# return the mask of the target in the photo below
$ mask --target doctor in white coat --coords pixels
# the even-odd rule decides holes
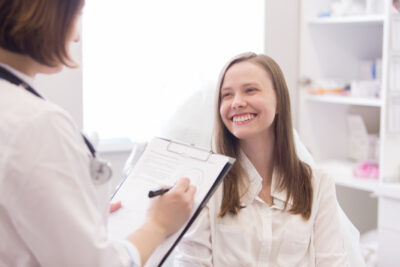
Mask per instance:
[[[59,107],[44,100],[32,87],[33,78],[39,73],[49,74],[59,72],[63,66],[75,66],[68,53],[70,43],[79,39],[77,26],[85,0],[1,0],[0,5],[0,239],[0,266],[22,267],[27,266],[138,266],[144,264],[155,248],[170,234],[177,230],[190,215],[195,188],[189,184],[189,179],[180,179],[172,190],[153,201],[148,213],[147,220],[140,229],[121,241],[111,241],[107,233],[107,217],[109,206],[108,180],[110,176],[110,170],[107,164],[96,157],[95,151],[88,140],[83,137],[69,115]]]

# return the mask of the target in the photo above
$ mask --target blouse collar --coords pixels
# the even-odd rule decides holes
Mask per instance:
[[[252,203],[256,198],[260,192],[262,188],[262,178],[254,166],[249,159],[241,149],[239,156],[239,159],[247,175],[244,180],[244,186],[245,190],[247,190],[241,199],[242,205],[248,205]],[[277,187],[277,183],[278,179],[275,169],[272,176],[271,187],[271,195],[273,198],[274,205],[279,208],[283,209],[286,202],[286,190],[279,190]],[[292,206],[292,201],[293,200],[289,199],[288,206]]]

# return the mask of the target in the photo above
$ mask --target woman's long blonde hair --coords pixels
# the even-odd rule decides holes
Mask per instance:
[[[235,64],[245,61],[251,62],[263,67],[270,76],[276,94],[278,110],[274,122],[275,145],[274,152],[274,169],[276,173],[278,190],[286,190],[287,194],[287,200],[291,199],[293,203],[289,212],[296,214],[301,214],[303,218],[308,219],[311,214],[313,194],[312,185],[312,171],[310,167],[299,159],[296,153],[294,142],[289,93],[284,76],[278,64],[271,58],[265,55],[248,52],[239,55],[230,60],[221,71],[220,77],[217,86],[217,92],[216,113],[214,133],[215,147],[217,152],[233,157],[238,158],[240,149],[238,139],[230,133],[224,124],[219,113],[221,102],[221,96],[220,91],[223,84],[225,75],[228,69]],[[246,174],[245,170],[238,160],[225,178],[223,184],[223,198],[220,213],[220,217],[228,213],[236,214],[243,208],[240,204],[240,187]]]

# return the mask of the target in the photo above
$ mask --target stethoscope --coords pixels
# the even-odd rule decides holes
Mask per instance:
[[[104,183],[110,179],[112,175],[112,171],[111,164],[105,160],[101,159],[96,156],[96,151],[92,144],[86,137],[82,132],[81,134],[85,143],[89,150],[91,154],[90,171],[91,176],[95,184],[100,184]],[[44,98],[34,89],[18,77],[6,69],[0,66],[0,78],[5,80],[17,86],[20,86],[34,95],[44,100]]]

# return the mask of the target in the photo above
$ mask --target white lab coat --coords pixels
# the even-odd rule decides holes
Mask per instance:
[[[90,154],[76,126],[68,115],[60,108],[35,96],[23,88],[0,79],[0,246],[0,266],[24,267],[45,266],[97,267],[104,266],[140,266],[140,259],[137,249],[128,241],[111,241],[107,233],[107,219],[109,204],[108,183],[97,185],[93,183],[89,172]],[[22,74],[11,70],[25,80]]]

